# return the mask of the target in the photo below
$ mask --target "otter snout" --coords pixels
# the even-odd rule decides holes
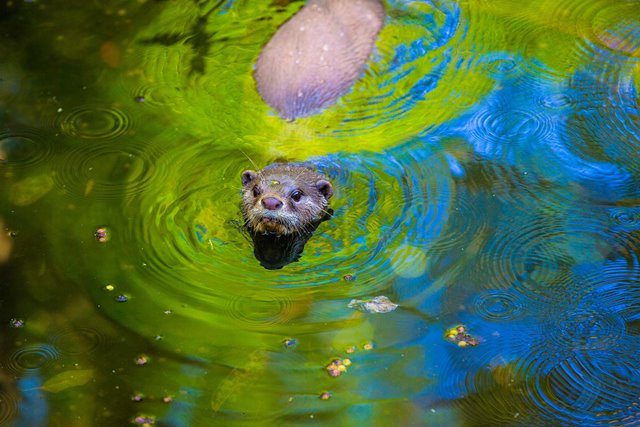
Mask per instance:
[[[279,199],[275,197],[266,197],[261,200],[262,205],[265,209],[273,211],[281,209],[283,205],[283,202]]]

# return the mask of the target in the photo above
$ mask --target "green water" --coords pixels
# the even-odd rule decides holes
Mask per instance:
[[[640,4],[635,1],[386,1],[387,22],[361,80],[337,104],[312,117],[284,122],[259,98],[251,70],[263,44],[304,4],[300,1],[8,1],[0,5],[0,256],[0,424],[11,426],[98,426],[371,425],[459,426],[636,425],[640,422],[639,322],[640,138]],[[311,161],[334,183],[333,218],[321,224],[297,261],[279,270],[265,270],[254,257],[252,241],[242,227],[240,174],[276,161]],[[385,295],[400,307],[389,313],[364,313],[348,307],[350,300]],[[477,345],[462,347],[446,339],[448,329],[463,324]],[[334,359],[351,360],[346,372],[334,378],[325,369]],[[105,242],[95,237],[98,229],[106,230]]]

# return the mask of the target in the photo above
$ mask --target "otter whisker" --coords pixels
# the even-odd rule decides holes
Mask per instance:
[[[240,148],[238,147],[235,148],[239,151],[246,157],[256,170],[259,169],[259,168],[255,162]]]

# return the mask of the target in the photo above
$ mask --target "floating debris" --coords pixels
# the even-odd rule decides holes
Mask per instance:
[[[332,394],[331,393],[327,391],[328,392],[324,392],[320,395],[320,399],[323,400],[329,400],[332,396]]]
[[[143,366],[141,365],[145,365],[148,363],[149,359],[146,355],[142,354],[143,355],[138,355],[135,360],[136,365]]]
[[[115,296],[115,301],[121,303],[127,302],[129,298],[127,295],[122,294]]]
[[[445,336],[446,340],[450,342],[455,343],[460,347],[471,346],[475,346],[479,344],[479,341],[467,333],[467,328],[463,325],[459,325],[447,330]]]
[[[134,99],[134,101],[140,103],[144,103],[145,101],[145,97],[143,96],[136,96]]]
[[[350,346],[346,348],[345,351],[347,354],[351,354],[355,352],[356,351],[356,347],[354,346]]]
[[[115,286],[111,284],[108,284],[104,286],[103,289],[107,291],[111,291],[115,290]]]
[[[12,318],[9,322],[9,326],[12,328],[22,328],[25,326],[25,322],[24,319],[16,318]]]
[[[378,296],[372,299],[362,300],[352,299],[348,306],[350,308],[360,311],[370,313],[387,313],[392,311],[396,309],[398,305],[390,301],[388,297],[384,296]]]
[[[131,398],[132,401],[136,402],[140,402],[144,400],[144,395],[141,393],[135,393]]]
[[[345,281],[350,282],[355,280],[355,276],[351,274],[346,274],[343,278]]]
[[[346,372],[347,372],[347,366],[351,365],[351,361],[348,359],[340,360],[342,359],[334,359],[330,364],[326,366],[325,370],[326,369],[329,375],[333,377],[337,377]],[[344,363],[348,360],[348,364]]]
[[[97,241],[101,243],[105,243],[109,241],[110,239],[110,234],[111,236],[110,230],[106,227],[99,227],[95,230],[94,235]]]
[[[133,423],[146,427],[151,426],[155,424],[155,417],[151,416],[142,415],[136,416],[133,421]]]
[[[166,396],[162,398],[162,402],[166,404],[168,404],[173,402],[173,397],[171,396]]]
[[[292,338],[288,338],[284,340],[283,341],[283,346],[288,349],[294,349],[298,346],[298,342],[296,339]]]
[[[363,345],[363,349],[367,351],[372,350],[374,348],[374,344],[372,342],[368,342]]]

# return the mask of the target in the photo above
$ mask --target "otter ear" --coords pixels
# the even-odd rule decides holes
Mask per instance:
[[[242,185],[245,186],[256,178],[256,172],[251,170],[247,170],[242,173]]]
[[[321,194],[328,200],[332,195],[333,193],[333,189],[331,183],[325,180],[320,179],[316,183],[316,187]]]

